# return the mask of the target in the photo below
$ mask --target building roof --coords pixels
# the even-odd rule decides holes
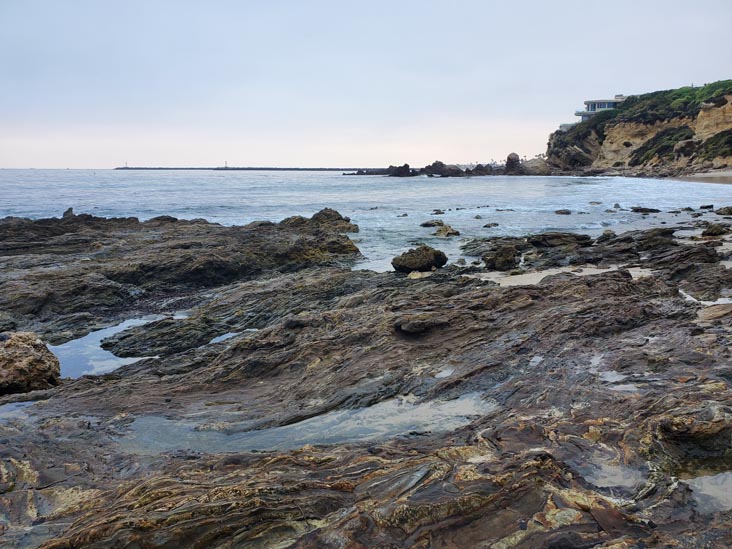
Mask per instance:
[[[617,95],[613,98],[601,99],[593,99],[584,101],[585,104],[591,103],[604,102],[621,102],[628,98],[627,97],[623,95]]]

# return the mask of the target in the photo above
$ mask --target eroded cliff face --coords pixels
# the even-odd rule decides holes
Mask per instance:
[[[713,104],[704,104],[695,122],[695,132],[698,139],[705,140],[721,132],[732,128],[732,95],[725,96],[727,103],[716,108]]]
[[[675,128],[689,127],[694,122],[687,118],[681,118],[667,121],[659,122],[650,125],[637,123],[620,123],[608,129],[604,142],[598,147],[598,153],[591,163],[593,168],[602,169],[612,168],[621,166],[626,168],[632,161],[633,155],[641,146],[660,133]]]
[[[573,170],[590,166],[599,154],[602,146],[602,138],[593,130],[586,135],[571,141],[566,140],[563,132],[558,131],[550,135],[547,150],[547,162],[549,165],[562,170]]]
[[[732,166],[732,94],[727,94],[701,104],[694,116],[675,116],[668,118],[656,119],[653,110],[639,120],[621,115],[616,118],[609,114],[602,120],[579,124],[568,132],[556,132],[550,136],[547,153],[547,161],[552,167],[569,171],[613,171],[637,173],[650,172],[667,175],[708,170]]]

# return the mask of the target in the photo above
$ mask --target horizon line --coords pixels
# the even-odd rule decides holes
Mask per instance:
[[[83,167],[6,167],[0,166],[0,170],[119,170],[123,171],[128,170],[195,170],[230,171],[250,170],[275,171],[338,171],[384,169],[389,165],[384,166],[358,167],[289,167],[267,166],[235,166],[231,167],[221,166],[187,166],[147,166]]]

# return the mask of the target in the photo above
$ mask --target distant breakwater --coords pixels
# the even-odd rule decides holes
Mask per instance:
[[[185,171],[194,170],[219,171],[293,171],[316,172],[329,172],[348,171],[367,170],[367,168],[325,168],[321,167],[317,168],[268,167],[130,167],[124,166],[113,168],[116,170],[173,170]]]

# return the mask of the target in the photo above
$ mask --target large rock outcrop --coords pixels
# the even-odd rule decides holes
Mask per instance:
[[[10,218],[0,220],[0,256],[4,256],[0,271],[0,325],[3,329],[36,331],[44,336],[49,327],[46,321],[52,318],[57,332],[63,327],[68,337],[90,331],[99,320],[123,309],[145,311],[168,299],[182,299],[202,289],[253,278],[268,272],[291,272],[318,265],[350,264],[360,256],[358,248],[343,232],[358,232],[358,227],[333,209],[324,209],[310,218],[295,216],[276,223],[265,221],[254,222],[244,226],[227,227],[201,220],[180,220],[170,217],[160,217],[141,222],[135,218],[108,219],[68,212],[61,218],[35,220]],[[63,261],[66,266],[64,270],[40,268],[50,260]]]
[[[542,176],[551,175],[551,168],[543,158],[534,158],[526,161],[521,164],[521,170],[523,175],[536,176]]]

